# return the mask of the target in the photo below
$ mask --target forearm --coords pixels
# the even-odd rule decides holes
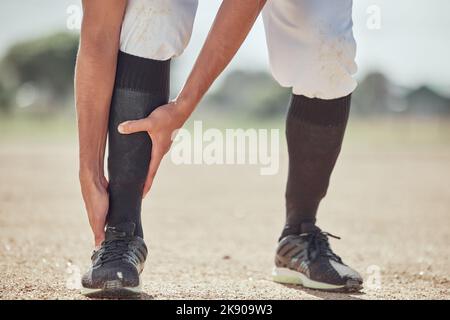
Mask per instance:
[[[78,119],[80,179],[87,180],[95,179],[97,181],[103,179],[103,165],[107,133],[109,112],[115,76],[116,64],[119,45],[121,24],[126,4],[124,0],[117,1],[113,4],[106,0],[84,0],[83,5],[84,16],[80,36],[80,43],[75,72],[75,100]],[[105,11],[105,7],[109,7],[109,11]]]
[[[223,1],[209,34],[192,70],[184,86],[177,99],[177,103],[182,112],[188,116],[191,113],[212,84],[232,59],[245,39],[255,22],[266,1],[267,0],[227,0]]]
[[[103,163],[108,125],[108,118],[115,73],[115,69],[118,49],[116,45],[104,50],[96,48],[90,48],[81,43],[76,66],[75,87],[76,105],[78,120],[79,144],[80,178],[89,176],[96,178],[103,175]]]

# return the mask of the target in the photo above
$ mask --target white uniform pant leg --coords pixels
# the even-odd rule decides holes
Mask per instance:
[[[304,95],[311,98],[332,99],[338,98],[348,95],[355,89],[357,84],[352,75],[358,70],[355,62],[356,46],[352,31],[352,0],[268,0],[263,12],[263,18],[265,27],[271,70],[274,77],[282,86],[293,87],[293,94]]]

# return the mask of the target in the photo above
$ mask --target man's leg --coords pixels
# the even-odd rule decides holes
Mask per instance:
[[[273,275],[275,281],[284,283],[297,284],[316,289],[354,291],[361,289],[362,279],[358,273],[343,263],[342,259],[332,251],[328,241],[328,236],[336,237],[323,231],[315,225],[317,209],[321,200],[326,194],[330,177],[340,151],[350,108],[351,95],[331,100],[313,99],[298,95],[293,95],[288,113],[286,132],[289,156],[289,169],[286,193],[286,223],[282,233],[276,253]]]
[[[356,82],[352,76],[356,71],[357,67],[355,62],[356,46],[352,31],[352,0],[331,1],[327,0],[300,0],[298,1],[268,1],[264,9],[263,14],[272,73],[281,85],[291,87],[294,93],[288,113],[286,132],[289,155],[289,171],[286,192],[286,223],[281,235],[275,257],[274,280],[283,283],[298,284],[317,289],[340,290],[360,290],[362,283],[362,278],[358,273],[344,264],[341,258],[332,251],[328,237],[332,235],[315,226],[317,210],[321,200],[326,194],[331,174],[340,151],[350,106],[350,95],[356,87]]]
[[[121,297],[140,293],[140,274],[143,269],[147,254],[147,248],[143,240],[143,234],[141,220],[141,210],[142,194],[150,159],[152,145],[148,133],[137,133],[129,135],[123,135],[118,132],[118,125],[124,121],[144,118],[150,114],[155,108],[168,102],[169,92],[169,73],[170,61],[159,61],[142,58],[119,52],[116,76],[110,111],[109,128],[109,151],[108,160],[109,182],[109,209],[105,239],[100,248],[92,255],[92,267],[83,277],[82,281],[84,294],[91,296],[110,297]]]
[[[286,194],[286,223],[281,238],[291,234],[301,234],[301,223],[315,223],[317,210],[320,202],[327,192],[330,177],[340,151],[348,118],[351,99],[350,95],[338,99],[328,100],[307,97],[293,94],[287,116],[286,127],[286,134],[289,157],[289,167]]]
[[[121,52],[118,59],[116,80],[110,112],[109,133],[109,146],[108,165],[110,202],[107,223],[108,227],[113,227],[125,223],[131,223],[135,225],[134,235],[144,238],[141,221],[141,211],[142,193],[147,174],[151,151],[151,141],[147,133],[137,133],[130,135],[119,134],[117,128],[120,123],[129,120],[141,119],[149,115],[155,108],[168,102],[169,92],[169,71],[170,61],[159,61],[137,57]]]

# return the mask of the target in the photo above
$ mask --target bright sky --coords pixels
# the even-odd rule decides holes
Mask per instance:
[[[425,1],[421,0],[356,0],[353,11],[355,36],[358,42],[358,63],[360,67],[358,77],[362,77],[368,70],[381,70],[401,85],[413,86],[428,84],[450,95],[450,20],[447,15],[450,10],[450,1],[446,0]],[[78,5],[80,0],[1,0],[0,5],[1,18],[0,23],[0,54],[16,41],[57,30],[65,30],[67,15],[66,11],[68,6],[72,4]],[[228,70],[236,68],[243,69],[254,69],[267,68],[267,57],[262,20],[258,22]],[[183,73],[187,74],[207,32],[221,0],[201,0],[191,42],[184,55],[181,62]],[[376,5],[380,8],[381,18],[381,29],[371,30],[366,26],[369,15],[366,11],[370,5]]]

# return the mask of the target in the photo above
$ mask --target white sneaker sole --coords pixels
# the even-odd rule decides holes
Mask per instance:
[[[90,288],[82,287],[81,294],[90,297],[113,297],[111,298],[120,297],[131,297],[136,296],[141,294],[142,290],[141,279],[139,279],[139,285],[135,287],[126,287],[122,286],[121,280],[115,280],[106,282],[103,288]]]
[[[307,288],[322,290],[339,290],[346,289],[346,285],[334,285],[321,282],[314,281],[310,279],[305,275],[301,273],[287,268],[283,268],[275,267],[272,272],[273,281],[284,284],[301,285]]]

